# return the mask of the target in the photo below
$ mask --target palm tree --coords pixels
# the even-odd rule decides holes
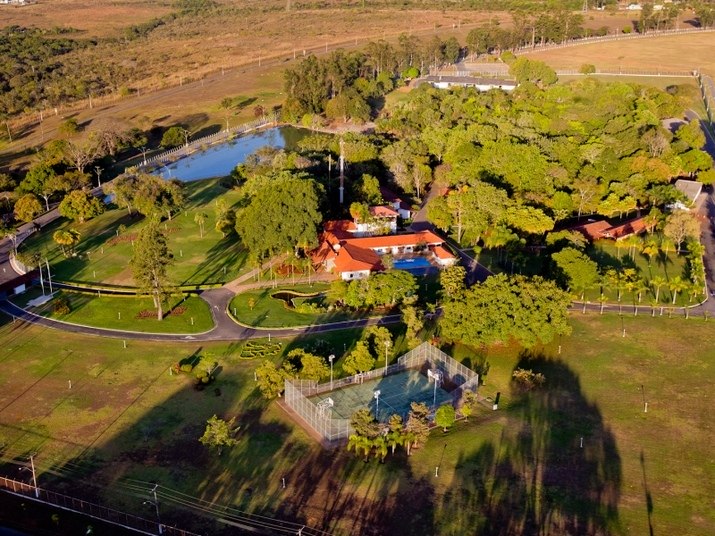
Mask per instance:
[[[602,291],[598,299],[600,303],[600,313],[602,316],[604,309],[605,305],[607,301],[607,297]]]
[[[364,457],[364,461],[367,462],[371,450],[373,445],[373,441],[369,438],[365,436],[356,434],[349,435],[349,438],[347,448],[348,451],[355,449],[356,455],[363,451]]]
[[[624,239],[625,244],[628,246],[629,255],[635,262],[635,254],[637,250],[641,249],[642,239],[637,235],[633,234]]]
[[[670,280],[668,284],[670,289],[672,293],[672,305],[675,305],[677,297],[677,293],[686,289],[688,284],[687,282],[683,280],[679,275]]]
[[[194,222],[198,224],[200,229],[200,238],[203,238],[204,228],[204,224],[208,217],[208,215],[204,212],[197,212],[194,218]]]
[[[659,245],[657,239],[651,235],[648,239],[644,241],[641,250],[642,253],[648,257],[648,265],[651,266],[653,257],[657,255],[659,251]]]
[[[65,257],[67,257],[73,254],[74,245],[79,241],[80,233],[72,228],[68,230],[58,230],[53,235],[53,239],[60,247]]]
[[[650,283],[655,289],[655,301],[658,302],[659,300],[659,293],[661,287],[667,284],[667,280],[661,276],[656,276],[651,279]]]
[[[384,461],[388,453],[388,442],[384,436],[380,435],[372,441],[372,446],[375,450],[375,457],[380,459],[380,463],[384,463]]]

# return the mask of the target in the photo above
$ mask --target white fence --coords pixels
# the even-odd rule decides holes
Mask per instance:
[[[314,403],[307,398],[352,385],[360,384],[365,381],[405,371],[409,369],[419,369],[423,374],[428,370],[440,370],[443,375],[443,388],[452,395],[454,403],[458,400],[463,392],[467,390],[476,391],[479,379],[478,374],[430,344],[425,342],[399,358],[395,364],[335,381],[321,384],[311,380],[285,380],[285,403],[299,416],[325,441],[330,442],[347,439],[352,432],[349,419],[333,419],[330,412],[324,412]]]
[[[590,37],[573,39],[562,43],[548,43],[541,45],[532,46],[528,45],[513,49],[514,53],[519,54],[526,54],[545,50],[565,48],[594,43],[639,39],[658,36],[714,32],[715,28],[688,28],[686,29],[673,29],[667,30],[651,31],[644,33],[638,33],[622,34]]]

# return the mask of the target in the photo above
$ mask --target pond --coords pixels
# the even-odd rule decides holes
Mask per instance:
[[[158,169],[155,173],[166,179],[175,178],[186,182],[221,176],[229,175],[236,165],[242,163],[247,156],[264,146],[269,146],[291,150],[296,149],[299,140],[310,134],[309,130],[287,127],[275,127],[239,137],[231,141],[210,147],[205,151],[199,152]]]
[[[296,307],[294,300],[303,298],[301,299],[309,300],[312,298],[323,298],[326,294],[322,292],[310,293],[300,293],[292,291],[280,291],[272,294],[271,293],[271,297],[278,300],[283,301],[288,308],[292,309]]]

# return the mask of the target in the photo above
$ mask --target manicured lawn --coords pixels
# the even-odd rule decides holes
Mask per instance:
[[[40,251],[49,259],[55,279],[67,281],[135,286],[129,262],[132,255],[133,241],[141,228],[146,224],[146,220],[135,212],[131,217],[126,210],[115,208],[83,224],[60,219],[27,240],[21,247],[21,251]],[[188,199],[185,209],[171,220],[161,223],[168,236],[169,247],[175,259],[169,270],[170,279],[177,285],[192,285],[227,282],[250,268],[246,262],[246,253],[235,234],[222,238],[220,233],[215,230],[215,204],[220,198],[229,206],[233,206],[240,198],[236,192],[222,187],[219,179],[185,183],[185,193]],[[56,230],[72,228],[80,232],[81,237],[74,257],[66,258],[51,237]],[[204,224],[204,236],[200,237],[200,229],[194,218],[199,211],[205,213],[208,217]],[[125,231],[119,230],[123,224]]]
[[[445,434],[436,429],[426,446],[407,459],[401,449],[384,464],[365,462],[344,450],[323,451],[276,403],[266,403],[254,390],[253,371],[262,359],[239,359],[244,342],[167,344],[130,341],[126,350],[119,341],[79,336],[8,322],[0,327],[0,440],[6,461],[34,450],[40,484],[75,492],[80,483],[88,494],[96,483],[106,488],[99,495],[121,509],[145,515],[146,490],[149,480],[209,502],[291,519],[334,533],[469,534],[526,534],[536,525],[551,534],[649,534],[649,523],[655,534],[709,535],[715,532],[715,513],[711,507],[715,473],[711,447],[714,368],[712,364],[711,323],[700,320],[625,317],[626,337],[621,337],[621,318],[615,315],[574,315],[574,334],[529,355],[510,345],[477,351],[462,346],[447,350],[474,364],[482,356],[490,365],[480,394],[491,398],[501,392],[500,410],[493,412],[489,404]],[[207,452],[197,441],[207,417],[237,417],[239,445],[220,456]],[[221,368],[215,383],[197,392],[190,376],[169,376],[169,365],[195,353],[218,362]],[[516,365],[545,373],[546,389],[529,393],[513,392],[508,378]],[[352,346],[359,331],[315,335],[332,346]],[[282,341],[284,351],[316,342],[313,337]],[[161,512],[170,520],[176,517],[175,502],[164,499]]]
[[[316,283],[311,285],[279,286],[275,288],[265,288],[244,292],[234,297],[230,304],[229,309],[238,321],[251,326],[262,327],[280,327],[303,326],[340,321],[360,317],[357,313],[336,308],[329,311],[332,306],[329,300],[323,297],[307,298],[295,298],[293,302],[296,308],[290,308],[284,300],[272,297],[278,293],[289,291],[308,294],[323,293],[329,288],[328,284]],[[300,304],[305,302],[318,304],[322,309],[314,311],[299,309]]]
[[[651,260],[641,253],[637,253],[632,257],[628,257],[628,246],[617,247],[618,243],[610,240],[601,240],[594,243],[588,251],[589,255],[598,263],[602,273],[611,267],[620,273],[627,268],[635,269],[637,275],[647,283],[651,281],[656,277],[661,277],[667,282],[678,276],[687,281],[686,268],[686,253],[677,254],[671,251],[667,256],[661,252]],[[676,297],[675,305],[685,306],[695,304],[702,299],[702,293],[694,297],[687,291],[679,291]],[[659,297],[659,303],[667,305],[672,303],[673,294],[666,283],[660,288]],[[602,290],[609,304],[617,301],[618,290],[611,285],[604,285]],[[641,295],[641,304],[648,305],[655,299],[655,289],[649,286]],[[638,303],[637,292],[629,292],[623,287],[621,298],[624,304]],[[591,301],[597,301],[601,293],[600,289],[592,289],[586,293],[586,298]]]
[[[208,304],[197,296],[173,296],[165,311],[165,315],[162,321],[157,320],[152,298],[131,296],[99,296],[94,294],[73,292],[62,290],[55,293],[55,297],[44,305],[27,308],[32,312],[54,319],[72,323],[96,327],[153,333],[200,333],[210,330],[214,325]],[[28,300],[40,294],[36,291],[26,296],[22,295],[12,301],[25,308]],[[71,310],[67,313],[59,312],[54,308],[59,301],[65,301]]]

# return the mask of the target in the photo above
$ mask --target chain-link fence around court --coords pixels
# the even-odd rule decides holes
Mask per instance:
[[[285,380],[285,402],[323,441],[332,442],[347,439],[352,432],[349,416],[352,410],[362,407],[377,411],[382,399],[383,409],[379,412],[380,420],[385,420],[391,413],[398,413],[405,417],[411,402],[424,402],[434,410],[441,405],[456,402],[466,390],[476,391],[479,380],[478,374],[428,343],[424,343],[399,358],[396,364],[323,384],[310,380]],[[435,383],[430,388],[427,378],[428,370],[431,377],[439,372],[439,385]],[[373,396],[377,390],[379,395]]]

